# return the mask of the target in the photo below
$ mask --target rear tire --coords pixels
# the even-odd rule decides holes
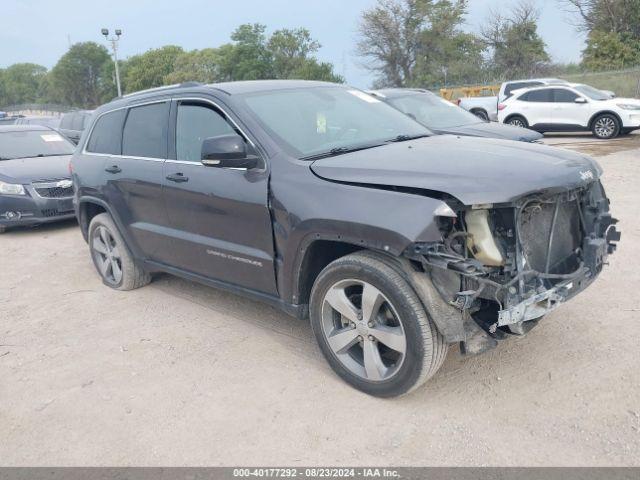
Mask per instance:
[[[505,123],[510,125],[517,126],[523,128],[528,128],[529,126],[527,121],[523,116],[519,115],[514,115],[510,117],[509,117]]]
[[[620,122],[616,116],[611,114],[601,114],[594,119],[592,125],[592,132],[594,136],[600,139],[608,139],[615,138],[620,132],[621,127]]]
[[[405,394],[417,388],[434,375],[444,362],[448,347],[427,314],[419,298],[398,269],[382,255],[372,252],[358,252],[335,260],[321,272],[315,282],[311,293],[310,308],[311,326],[321,351],[334,371],[351,386],[368,394],[380,397],[393,397]]]
[[[127,291],[141,287],[151,282],[151,277],[135,262],[131,253],[111,217],[108,213],[102,213],[93,217],[90,223],[88,232],[89,246],[93,262],[105,285],[117,290]]]
[[[485,121],[489,121],[489,118],[487,112],[483,110],[479,109],[473,109],[469,112],[475,115],[479,118]]]

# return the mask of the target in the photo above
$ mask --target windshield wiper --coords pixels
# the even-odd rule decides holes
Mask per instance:
[[[10,159],[17,159],[34,158],[38,158],[54,156],[62,156],[73,155],[71,154],[63,153],[60,153],[56,154],[40,154],[23,156],[19,157],[14,157]],[[6,158],[7,161],[10,158]]]
[[[373,144],[359,146],[349,147],[339,147],[333,148],[328,151],[301,157],[300,156],[300,160],[314,160],[331,157],[339,155],[358,151],[373,148],[383,145],[385,143],[377,143]]]
[[[393,138],[386,141],[386,143],[402,142],[430,136],[431,135],[425,134],[412,135],[400,134]]]

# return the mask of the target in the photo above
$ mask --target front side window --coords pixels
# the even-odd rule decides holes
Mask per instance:
[[[42,157],[69,155],[73,153],[75,146],[55,131],[51,130],[39,130],[35,131],[12,131],[0,133],[0,160],[6,160],[19,158]]]
[[[554,102],[559,103],[574,103],[578,96],[578,95],[571,91],[566,89],[553,89]]]
[[[178,107],[176,125],[176,156],[178,160],[190,161],[197,162],[201,162],[201,153],[203,140],[216,136],[235,133],[233,128],[219,112],[212,108],[198,104],[193,104],[181,103]]]
[[[98,118],[94,126],[86,148],[87,152],[114,155],[120,155],[122,150],[122,132],[123,122],[126,115],[126,110],[122,109],[104,114]]]
[[[169,102],[159,103],[130,108],[125,124],[122,137],[122,155],[127,156],[165,159],[167,150],[167,128],[168,122]]]
[[[410,137],[431,135],[430,131],[400,111],[361,91],[332,86],[328,87],[298,88],[268,91],[245,95],[240,98],[265,130],[284,148],[299,158],[309,157],[334,151],[338,149],[369,148],[402,137]]]

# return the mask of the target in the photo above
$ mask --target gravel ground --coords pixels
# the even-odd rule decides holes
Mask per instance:
[[[116,292],[101,285],[75,223],[9,232],[0,238],[0,464],[7,465],[332,465],[640,465],[640,321],[639,294],[640,220],[636,209],[640,203],[640,134],[610,143],[555,135],[546,141],[599,155],[605,171],[604,181],[623,234],[622,243],[596,284],[552,314],[526,337],[512,338],[485,355],[464,359],[454,346],[438,376],[412,395],[393,400],[373,399],[350,388],[332,373],[314,344],[309,326],[264,305],[166,275],[136,292]]]

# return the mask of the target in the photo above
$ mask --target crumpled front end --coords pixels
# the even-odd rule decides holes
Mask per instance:
[[[615,226],[618,221],[609,214],[609,201],[600,182],[594,181],[582,187],[562,192],[538,193],[526,196],[510,204],[458,206],[455,217],[439,218],[443,242],[415,244],[404,255],[423,266],[444,302],[462,313],[461,320],[465,326],[463,349],[475,353],[485,349],[507,334],[523,334],[535,325],[536,321],[590,285],[601,271],[609,254],[613,253],[620,235]],[[491,337],[492,341],[482,338],[479,346],[474,343],[478,336],[474,325],[482,327],[481,337]]]

